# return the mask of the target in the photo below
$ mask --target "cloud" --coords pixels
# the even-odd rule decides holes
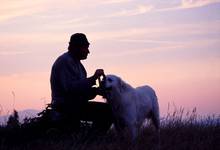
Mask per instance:
[[[0,7],[0,22],[6,21],[13,18],[26,15],[34,14],[34,13],[42,11],[44,9],[41,7],[39,7],[39,3],[40,5],[42,1],[41,0],[37,1],[19,0],[15,0],[11,1],[3,0],[2,2],[1,0],[1,5],[5,7]]]
[[[155,26],[148,26],[140,28],[130,28],[114,31],[99,32],[89,33],[89,39],[96,40],[95,43],[108,43],[103,46],[101,44],[94,49],[101,50],[104,48],[107,49],[105,53],[98,52],[99,55],[96,57],[103,57],[107,58],[129,56],[135,56],[140,57],[144,54],[151,53],[158,54],[168,52],[185,52],[194,53],[197,57],[197,53],[201,53],[202,57],[209,55],[209,56],[214,57],[220,57],[219,52],[216,51],[219,49],[219,36],[215,37],[220,31],[220,27],[219,29],[220,21],[204,22],[199,24],[195,23],[181,24],[183,23],[175,24],[168,26],[164,27],[163,25]],[[106,46],[107,44],[111,45],[110,47]],[[174,58],[176,56],[173,54]]]
[[[220,0],[182,0],[181,5],[181,7],[179,7],[184,9],[185,8],[190,8],[201,7],[211,4],[215,3],[219,3],[220,1]]]
[[[54,24],[53,25],[49,24],[45,24],[44,27],[44,29],[48,31],[51,30],[57,30],[55,31],[62,30],[75,29],[79,30],[85,28],[95,27],[105,24],[103,21],[97,19],[91,20],[91,18],[87,16],[83,16],[79,18],[75,18],[65,19],[61,21],[54,21]]]
[[[65,8],[65,10],[79,10],[85,8],[91,7],[95,7],[101,5],[118,4],[131,2],[133,0],[108,0],[104,1],[100,0],[93,0],[93,2],[89,4],[87,0],[77,1],[67,0],[64,2],[65,1],[55,0],[39,0],[35,1],[23,0],[15,0],[11,1],[5,0],[1,0],[0,15],[0,22],[9,20],[10,19],[21,16],[37,14],[38,13],[47,13],[41,15],[48,15],[46,14],[50,11],[52,12],[56,10],[61,10]]]
[[[43,16],[45,15],[46,16],[51,13],[58,11],[56,10],[61,10],[65,8],[68,9],[79,9],[83,6],[83,2],[75,1],[68,0],[68,1],[50,0],[39,0],[35,1],[23,0],[16,0],[10,1],[6,0],[2,0],[0,5],[5,7],[0,7],[0,22],[2,22],[18,17],[24,16],[28,16],[40,14]]]
[[[100,1],[100,3],[105,4],[111,4],[124,3],[131,2],[133,0],[107,0],[103,1]]]
[[[182,0],[178,3],[177,3],[174,5],[171,3],[166,4],[167,6],[163,8],[158,8],[156,4],[155,7],[154,11],[162,12],[165,11],[172,11],[177,10],[190,9],[194,8],[203,7],[211,4],[220,3],[220,0]]]
[[[219,3],[220,1],[220,0],[180,0],[178,1],[165,1],[167,2],[161,1],[155,1],[139,2],[139,4],[137,5],[135,5],[131,8],[125,8],[118,11],[113,12],[110,14],[103,16],[107,18],[122,17],[126,17],[140,15],[145,14],[151,12],[158,12],[169,11],[185,9],[201,7],[206,6],[210,4]],[[128,3],[124,6],[132,6]],[[122,0],[123,2],[129,2],[130,1]],[[114,2],[114,1],[115,0],[111,1]],[[120,1],[121,0],[117,1],[120,2]],[[111,2],[110,0],[109,2]]]
[[[111,14],[105,16],[106,18],[113,17],[126,17],[139,15],[144,14],[151,11],[153,8],[153,6],[151,5],[139,5],[134,8],[132,9],[123,9],[117,12],[115,12]]]
[[[30,51],[0,51],[0,56],[5,56],[16,55],[20,55],[24,54],[31,53]]]
[[[202,36],[200,35],[213,34],[220,33],[220,27],[219,29],[220,21],[210,21],[208,22],[204,22],[199,24],[195,23],[184,23],[186,24],[181,23],[177,24],[173,24],[172,26],[164,26],[160,24],[158,25],[150,25],[143,27],[125,28],[116,30],[102,31],[90,32],[89,35],[93,40],[133,40],[133,42],[138,39],[147,39],[153,41],[157,40],[162,41],[163,41],[169,37],[178,37],[178,39],[182,39],[183,37]],[[135,37],[136,39],[133,38]]]
[[[183,47],[182,45],[178,44],[169,44],[165,45],[161,45],[154,48],[149,48],[139,49],[137,48],[124,51],[117,51],[117,53],[105,53],[101,54],[98,56],[96,57],[103,57],[112,58],[117,57],[121,58],[125,56],[127,57],[128,56],[133,56],[131,57],[135,56],[139,57],[140,56],[147,53],[153,53],[151,52],[157,53],[171,51],[176,51]]]
[[[170,11],[174,10],[201,7],[211,4],[220,2],[220,0],[189,0],[162,2],[164,1],[154,1],[150,0],[146,1],[124,0],[108,0],[104,1],[100,0],[95,0],[91,3],[87,3],[87,0],[77,1],[73,1],[69,0],[65,1],[53,0],[46,0],[48,1],[42,0],[35,1],[23,0],[16,0],[10,1],[6,0],[2,0],[1,5],[5,7],[0,7],[0,23],[17,17],[24,16],[38,15],[41,17],[45,16],[54,17],[52,18],[59,16],[64,17],[63,14],[67,14],[70,15],[70,12],[75,12],[81,14],[86,14],[86,12],[83,12],[84,9],[88,10],[97,8],[112,5],[108,8],[113,8],[109,14],[105,14],[105,11],[103,14],[99,15],[96,14],[96,18],[98,15],[101,19],[102,16],[109,18],[110,17],[123,17],[134,16],[144,14],[149,12],[166,11]],[[118,9],[122,3],[124,9]],[[93,11],[98,11],[97,9]]]
[[[122,39],[117,41],[124,42],[134,43],[138,44],[139,42],[139,44],[144,43],[149,43],[162,44],[160,43],[164,44],[168,44],[173,43],[171,41],[159,40],[144,39]]]

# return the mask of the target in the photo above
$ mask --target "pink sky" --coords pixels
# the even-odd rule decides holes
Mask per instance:
[[[105,0],[107,1],[95,0],[89,3],[85,0],[80,1],[40,0],[36,1],[20,0],[9,1],[3,0],[0,10],[0,84],[0,104],[2,108],[1,114],[9,113],[14,107],[18,110],[29,109],[43,109],[46,103],[50,103],[50,85],[49,80],[51,67],[53,63],[58,56],[66,51],[70,35],[76,32],[85,32],[91,44],[90,49],[91,53],[86,61],[82,61],[88,71],[88,75],[92,75],[96,68],[103,68],[107,74],[115,74],[119,76],[134,87],[147,84],[151,86],[155,89],[158,96],[162,115],[166,115],[168,103],[173,103],[178,107],[183,107],[187,110],[192,110],[195,106],[198,112],[203,115],[212,114],[220,114],[220,32],[220,0],[175,0],[164,2],[165,1],[141,0]],[[97,96],[96,101],[102,98]]]

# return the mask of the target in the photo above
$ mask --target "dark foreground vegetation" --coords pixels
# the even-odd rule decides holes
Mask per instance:
[[[68,126],[62,129],[51,128],[45,125],[43,120],[36,122],[36,120],[26,119],[24,123],[19,123],[16,111],[11,116],[5,126],[1,125],[0,130],[0,150],[7,150],[11,149],[16,150],[88,150],[148,150],[157,149],[160,147],[161,150],[220,150],[220,120],[219,116],[199,117],[196,113],[195,108],[192,112],[184,113],[183,109],[181,109],[172,113],[168,113],[167,117],[161,119],[160,144],[158,147],[156,135],[154,128],[148,125],[142,132],[135,144],[128,141],[126,137],[120,135],[116,135],[112,132],[104,134],[96,130],[93,130],[89,124],[83,123],[80,129],[76,131],[71,130]]]

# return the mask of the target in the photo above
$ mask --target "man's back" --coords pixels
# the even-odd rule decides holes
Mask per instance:
[[[53,66],[51,72],[51,78],[50,78],[52,94],[52,103],[62,103],[65,101],[65,97],[71,93],[76,93],[80,87],[76,85],[78,84],[76,82],[74,85],[74,81],[81,80],[86,78],[86,72],[84,68],[81,64],[80,61],[78,61],[67,52],[62,55],[58,57]],[[83,86],[83,85],[84,84],[80,85]]]

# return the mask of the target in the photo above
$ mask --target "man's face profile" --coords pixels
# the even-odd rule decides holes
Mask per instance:
[[[89,53],[90,53],[89,50],[89,45],[83,45],[79,47],[79,59],[82,60],[86,59]]]

